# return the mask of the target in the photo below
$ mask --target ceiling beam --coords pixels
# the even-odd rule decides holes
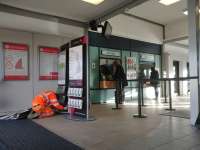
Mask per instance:
[[[0,12],[4,12],[13,14],[22,16],[35,18],[38,19],[50,21],[59,23],[69,25],[85,28],[89,27],[87,26],[89,25],[85,22],[83,22],[67,18],[51,15],[28,10],[15,7],[4,4],[1,4],[0,2]]]
[[[116,7],[111,9],[96,17],[91,20],[99,20],[101,22],[105,21],[117,15],[125,12],[125,10],[133,8],[143,3],[149,1],[147,0],[126,0],[126,1],[120,4]]]
[[[169,45],[181,48],[188,49],[189,49],[189,46],[184,44],[176,43],[177,42],[173,43],[168,43]]]
[[[185,36],[181,37],[169,39],[164,40],[164,44],[175,42],[188,39],[188,36]]]
[[[123,15],[125,15],[129,17],[130,17],[144,21],[149,23],[163,27],[164,27],[164,25],[153,21],[149,20],[145,18],[140,17],[132,14],[126,13],[124,11]]]

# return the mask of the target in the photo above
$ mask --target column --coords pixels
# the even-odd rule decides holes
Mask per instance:
[[[189,62],[191,67],[190,68],[190,76],[199,76],[199,54],[200,56],[199,49],[199,44],[200,40],[199,35],[199,0],[187,0],[188,4],[188,25],[189,31],[188,29],[189,39]],[[197,80],[191,80],[190,91],[191,95],[190,99],[191,103],[191,124],[193,125],[197,125],[200,123],[199,120],[200,107],[199,92],[199,79]]]

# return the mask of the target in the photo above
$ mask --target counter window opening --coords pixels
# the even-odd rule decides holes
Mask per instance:
[[[100,65],[99,70],[100,76],[99,80],[100,78],[100,88],[115,88],[115,82],[113,78],[113,63],[114,61],[118,61],[121,65],[121,59],[107,58],[100,58]]]

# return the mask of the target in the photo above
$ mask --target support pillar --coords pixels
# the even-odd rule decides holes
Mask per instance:
[[[190,68],[190,76],[199,76],[199,68],[200,64],[199,59],[200,54],[199,45],[200,41],[199,32],[199,0],[187,0],[188,4],[188,18],[189,44],[189,62],[191,67]],[[190,83],[190,90],[191,98],[190,96],[191,106],[191,124],[194,125],[199,125],[200,123],[199,117],[200,113],[200,109],[199,88],[200,82],[199,78],[196,80],[191,80]]]

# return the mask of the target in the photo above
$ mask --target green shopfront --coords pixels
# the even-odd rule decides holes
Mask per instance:
[[[89,61],[90,67],[90,98],[93,103],[106,103],[114,101],[114,91],[115,91],[113,82],[112,77],[112,65],[113,61],[119,61],[122,65],[125,71],[128,80],[137,79],[140,71],[144,76],[144,78],[150,78],[150,68],[154,66],[160,73],[161,71],[161,56],[162,46],[158,44],[151,43],[125,38],[114,36],[107,38],[107,39],[100,34],[93,32],[89,32],[89,57],[90,63]],[[125,102],[132,102],[137,100],[137,81],[129,81],[128,85],[125,89]],[[144,89],[144,98],[148,100],[155,97],[152,87],[147,85]]]

